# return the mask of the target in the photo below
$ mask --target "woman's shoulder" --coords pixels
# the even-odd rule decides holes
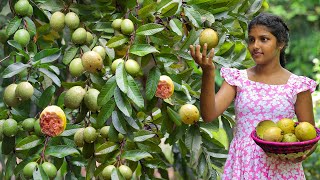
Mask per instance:
[[[227,83],[233,86],[241,86],[242,82],[243,72],[246,70],[240,70],[236,68],[228,67],[222,67],[220,71],[220,74],[222,78],[224,78]]]
[[[299,93],[305,91],[310,90],[311,93],[315,91],[317,85],[316,81],[308,77],[302,75],[298,75],[293,73],[291,73],[290,80],[290,84],[293,85],[295,90],[296,90],[296,93]]]

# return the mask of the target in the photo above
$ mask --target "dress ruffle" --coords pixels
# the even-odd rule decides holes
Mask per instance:
[[[235,68],[228,68],[222,67],[220,73],[221,77],[224,78],[227,83],[233,86],[236,86],[241,87],[241,79],[239,78],[241,78],[240,74],[241,76],[240,70],[239,70]]]
[[[296,92],[296,94],[309,90],[310,90],[311,93],[315,91],[317,85],[315,81],[307,77],[303,76],[296,76],[296,78],[293,84],[294,84]]]

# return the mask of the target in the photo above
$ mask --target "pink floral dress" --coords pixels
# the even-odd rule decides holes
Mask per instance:
[[[316,82],[306,77],[296,75],[292,74],[286,84],[280,85],[271,85],[252,81],[248,79],[247,72],[246,70],[240,70],[232,68],[221,68],[221,75],[225,80],[229,84],[237,87],[237,92],[234,104],[235,106],[236,122],[236,126],[234,130],[234,138],[230,144],[229,153],[224,169],[223,179],[228,180],[263,180],[267,179],[278,180],[298,180],[305,179],[302,163],[295,163],[282,161],[276,158],[268,157],[258,145],[257,146],[250,136],[251,133],[260,121],[268,119],[275,121],[279,120],[282,118],[294,118],[295,114],[294,106],[296,99],[298,93],[309,90],[312,92],[316,89]]]

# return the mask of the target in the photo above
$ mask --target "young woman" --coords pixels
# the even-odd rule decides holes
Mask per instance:
[[[316,82],[304,76],[298,76],[290,72],[284,68],[285,60],[284,55],[289,39],[289,29],[282,19],[273,15],[264,13],[257,16],[249,23],[248,30],[248,48],[256,64],[252,67],[244,70],[240,70],[233,68],[221,68],[221,76],[225,79],[219,91],[215,94],[215,66],[212,60],[214,56],[214,50],[212,49],[207,58],[207,47],[205,43],[202,53],[199,45],[190,47],[190,54],[203,70],[200,103],[201,114],[204,121],[209,122],[221,115],[234,100],[236,119],[235,117],[236,125],[234,131],[234,138],[231,143],[227,160],[224,169],[223,179],[243,179],[247,180],[256,179],[305,179],[305,177],[301,162],[315,150],[315,145],[309,154],[301,158],[290,161],[285,161],[272,157],[268,157],[258,145],[251,139],[250,134],[260,121],[270,119],[276,122],[283,118],[293,118],[296,116],[299,121],[307,121],[314,125],[314,119],[311,93],[316,89]]]

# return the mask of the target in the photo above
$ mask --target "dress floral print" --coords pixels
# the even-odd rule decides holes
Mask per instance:
[[[271,85],[252,81],[248,79],[247,72],[246,70],[240,70],[233,68],[221,68],[221,75],[225,80],[229,84],[237,87],[237,93],[234,104],[235,106],[236,122],[236,126],[234,130],[234,138],[230,145],[229,154],[224,169],[223,180],[263,180],[267,179],[278,180],[298,180],[305,179],[302,163],[295,163],[282,161],[276,158],[268,157],[258,145],[251,139],[250,134],[260,121],[269,119],[270,120],[277,121],[283,118],[294,118],[295,116],[294,106],[296,99],[298,93],[309,90],[312,92],[316,89],[316,82],[304,76],[291,75],[287,83],[282,85]]]

